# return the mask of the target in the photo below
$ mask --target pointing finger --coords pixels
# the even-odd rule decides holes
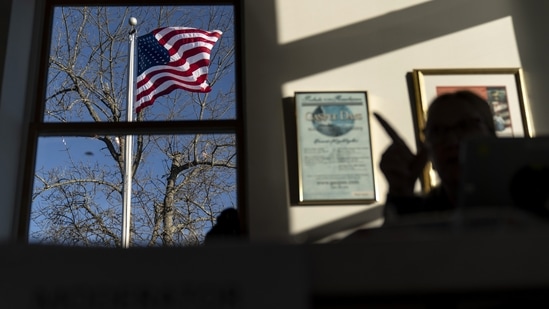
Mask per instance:
[[[403,140],[399,135],[387,121],[379,114],[375,112],[373,114],[390,137],[393,141],[393,142],[398,143],[405,144]]]

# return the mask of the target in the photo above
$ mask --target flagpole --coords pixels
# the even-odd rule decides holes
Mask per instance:
[[[126,135],[125,148],[125,161],[124,176],[123,199],[123,213],[122,236],[122,248],[129,248],[130,244],[131,207],[132,189],[132,163],[133,135]],[[133,92],[134,84],[134,53],[137,18],[132,17],[128,20],[131,27],[129,34],[129,50],[127,100],[127,122],[133,122],[133,106],[134,96]]]

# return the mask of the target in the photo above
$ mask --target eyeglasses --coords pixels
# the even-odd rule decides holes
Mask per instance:
[[[453,125],[449,126],[439,125],[433,125],[424,129],[424,133],[427,140],[436,143],[443,141],[450,133],[461,135],[465,135],[476,132],[480,132],[485,127],[481,119],[475,118],[461,120]]]

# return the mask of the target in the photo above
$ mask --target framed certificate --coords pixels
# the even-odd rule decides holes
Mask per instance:
[[[295,92],[299,186],[299,204],[368,204],[376,201],[375,186],[374,181],[367,93],[363,92]]]

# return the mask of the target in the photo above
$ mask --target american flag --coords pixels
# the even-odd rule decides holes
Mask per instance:
[[[182,27],[165,27],[154,30],[148,34],[138,37],[138,63],[136,101],[135,105],[137,114],[146,106],[152,105],[157,97],[168,94],[176,89],[182,89],[193,92],[209,92],[211,89],[207,81],[208,67],[210,63],[210,51],[222,34],[220,30],[206,31],[194,28]]]

